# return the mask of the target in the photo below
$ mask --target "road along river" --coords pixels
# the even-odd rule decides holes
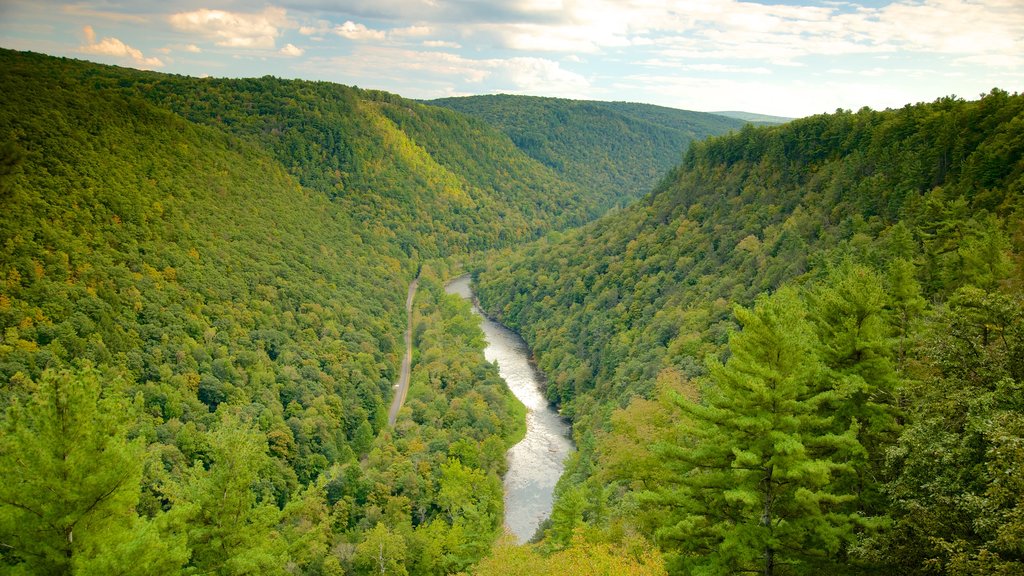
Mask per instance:
[[[551,514],[554,487],[563,471],[565,459],[572,449],[568,425],[549,405],[541,390],[542,377],[530,361],[530,355],[526,344],[519,335],[498,323],[487,318],[473,301],[473,312],[480,316],[487,343],[484,354],[488,361],[497,363],[500,375],[506,382],[513,393],[527,408],[525,438],[508,451],[507,456],[509,467],[504,480],[505,527],[522,542],[528,541],[541,523]],[[470,301],[474,300],[469,276],[465,275],[451,281],[446,287],[446,293],[457,294]]]
[[[395,394],[389,411],[388,422],[389,427],[394,427],[399,412],[406,398],[410,382],[412,353],[412,306],[418,284],[418,277],[411,282],[408,289],[406,305],[407,319],[407,325],[404,337],[405,351],[400,369],[399,377],[394,387]]]

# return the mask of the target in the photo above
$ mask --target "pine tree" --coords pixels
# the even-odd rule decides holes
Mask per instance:
[[[889,299],[882,287],[881,277],[868,267],[845,263],[832,271],[824,284],[812,292],[812,317],[821,345],[821,356],[825,369],[825,379],[834,392],[834,397],[825,407],[833,419],[833,431],[840,434],[856,422],[859,444],[854,452],[843,457],[855,466],[854,490],[858,497],[857,509],[866,514],[880,515],[884,506],[879,490],[883,480],[884,449],[894,443],[899,431],[899,414],[896,408],[896,374],[892,365],[889,338],[890,328],[886,318],[885,307]]]
[[[1014,295],[968,287],[957,290],[931,322],[933,332],[920,347],[926,377],[911,388],[914,398],[908,424],[887,455],[890,479],[885,488],[889,501],[890,528],[863,543],[863,553],[890,573],[917,575],[1021,574],[1024,566],[1024,484],[1020,470],[1024,463],[1024,384],[1024,302]]]
[[[188,517],[187,527],[189,544],[193,551],[190,564],[201,572],[224,575],[261,574],[281,574],[286,561],[286,541],[275,529],[282,515],[269,494],[256,494],[261,471],[268,464],[267,445],[263,435],[232,415],[224,414],[219,427],[209,435],[212,463],[208,469],[198,461],[191,469],[183,485],[171,488],[172,498]]]
[[[889,296],[888,311],[897,342],[896,358],[898,367],[902,370],[909,344],[908,340],[915,324],[921,316],[927,304],[921,294],[921,288],[915,277],[915,268],[912,262],[901,257],[891,261],[888,268],[888,279],[887,292]]]
[[[4,477],[0,490],[0,563],[15,573],[40,574],[128,574],[151,575],[176,573],[188,556],[183,538],[165,533],[167,517],[162,515],[154,519],[140,518],[135,511],[140,495],[144,449],[142,439],[129,439],[129,424],[139,417],[138,405],[114,393],[104,393],[99,373],[88,368],[78,371],[45,371],[38,382],[25,381],[26,393],[8,409],[0,438],[0,467]]]
[[[856,516],[839,511],[853,496],[832,491],[837,477],[850,472],[848,465],[833,458],[836,453],[850,453],[856,449],[855,427],[842,434],[831,433],[831,419],[821,415],[821,405],[834,395],[821,384],[823,369],[815,350],[815,336],[801,301],[792,290],[782,290],[771,297],[761,297],[752,311],[738,306],[736,314],[744,329],[730,337],[731,357],[726,365],[711,360],[700,403],[676,398],[686,416],[680,425],[680,443],[659,447],[667,465],[677,470],[676,482],[640,498],[666,507],[672,520],[655,534],[667,551],[671,568],[693,574],[749,572],[764,574],[817,573],[852,535]]]

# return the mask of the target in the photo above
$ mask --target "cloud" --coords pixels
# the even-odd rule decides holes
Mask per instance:
[[[194,33],[214,41],[216,45],[224,47],[255,49],[273,49],[277,39],[281,34],[283,28],[293,27],[283,8],[269,7],[258,13],[244,13],[205,9],[188,12],[177,13],[170,16],[170,24],[181,31]]]
[[[327,20],[320,19],[309,25],[304,25],[299,27],[300,34],[320,38],[332,33],[347,39],[357,41],[382,41],[388,39],[397,39],[427,36],[431,34],[432,30],[429,26],[421,25],[414,25],[386,30],[372,29],[364,24],[346,20],[343,24],[333,25]]]
[[[201,53],[202,49],[195,44],[174,44],[158,49],[157,51],[164,54],[170,54],[174,52],[184,52],[196,54]]]
[[[145,57],[141,51],[128,45],[116,38],[106,37],[97,42],[95,32],[92,27],[87,25],[82,28],[87,43],[79,47],[80,51],[89,54],[103,55],[128,60],[140,68],[150,69],[164,66],[164,62],[155,57]]]
[[[499,62],[499,68],[505,73],[512,84],[511,90],[515,92],[538,94],[575,98],[585,98],[589,91],[590,85],[589,81],[582,75],[562,68],[558,62],[541,58],[513,58]]]
[[[311,25],[304,25],[299,27],[299,33],[306,36],[311,36],[322,37],[331,32],[331,21],[321,19],[316,21]]]
[[[937,95],[958,93],[969,97],[992,88],[982,82],[944,81],[939,75],[927,70],[902,69],[897,71],[887,70],[888,75],[875,75],[873,69],[864,74],[859,70],[833,70],[811,75],[800,75],[781,82],[770,76],[690,76],[672,73],[644,74],[625,74],[608,87],[620,95],[624,91],[643,95],[644,101],[686,110],[756,110],[763,113],[794,117],[815,113],[831,112],[839,108],[857,110],[866,105],[874,109],[899,108],[909,102],[934,99]],[[892,81],[892,76],[913,77],[914,81],[901,83]]]
[[[341,76],[335,79],[344,82],[348,79],[359,78],[361,83],[370,80],[375,87],[398,92],[408,97],[435,97],[439,93],[461,93],[471,89],[477,93],[481,91],[532,94],[573,98],[583,98],[589,93],[590,84],[586,77],[564,68],[556,61],[535,57],[491,58],[475,59],[448,52],[422,51],[384,45],[363,45],[346,57],[312,59],[304,65],[311,70],[331,70]],[[416,84],[410,83],[410,78],[416,78]]]
[[[1016,53],[1011,54],[986,54],[969,56],[956,59],[953,63],[959,66],[976,66],[996,68],[1002,68],[1008,70],[1024,70],[1024,58]]]
[[[279,52],[281,54],[287,56],[296,57],[304,55],[305,50],[294,45],[288,42]]]
[[[427,40],[422,43],[424,47],[439,48],[460,49],[462,46],[456,42],[439,40]]]
[[[432,29],[428,26],[418,25],[413,25],[402,28],[396,28],[389,31],[389,34],[398,37],[416,37],[429,35],[432,33]]]
[[[386,32],[381,30],[368,29],[365,25],[355,23],[351,21],[347,21],[342,24],[335,27],[333,31],[338,35],[351,40],[382,40],[386,38]]]
[[[817,6],[800,6],[748,0],[661,1],[657,0],[509,0],[498,7],[457,0],[431,0],[432,14],[427,11],[425,2],[404,3],[411,17],[443,30],[436,23],[458,16],[461,36],[477,44],[526,53],[612,54],[649,45],[659,58],[686,61],[694,59],[727,59],[786,66],[800,65],[812,57],[894,53],[946,54],[960,57],[1024,53],[1024,13],[1018,0],[890,0],[883,3],[826,2]],[[400,15],[399,4],[385,0],[376,1],[381,14]]]

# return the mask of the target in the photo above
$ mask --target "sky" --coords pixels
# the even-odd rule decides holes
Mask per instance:
[[[327,81],[385,90],[416,99],[500,93],[648,103],[699,111],[735,110],[794,117],[866,106],[880,110],[952,95],[972,100],[996,87],[1019,93],[1024,82],[1024,0],[269,0],[87,0],[71,2],[44,0],[0,0],[0,47],[193,76],[234,77],[272,76]]]

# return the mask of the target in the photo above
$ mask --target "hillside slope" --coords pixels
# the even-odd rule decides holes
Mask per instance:
[[[814,407],[855,415],[863,430],[796,428],[797,438],[822,442],[806,451],[840,461],[821,439],[852,433],[863,451],[842,461],[872,478],[859,478],[855,512],[859,526],[819,525],[817,535],[834,534],[830,544],[805,540],[778,554],[805,570],[923,573],[930,565],[953,571],[958,562],[976,572],[1003,570],[1023,559],[995,534],[1022,534],[1008,515],[1020,500],[984,500],[994,525],[970,527],[972,498],[989,498],[1003,481],[994,471],[963,478],[953,471],[993,466],[999,438],[1019,437],[1020,398],[1014,391],[1024,377],[1024,305],[1022,301],[1024,231],[1024,97],[996,91],[973,103],[949,98],[887,112],[862,111],[810,117],[772,128],[751,128],[691,146],[685,160],[660,187],[637,204],[578,230],[546,238],[478,272],[478,294],[486,309],[525,336],[549,380],[547,395],[571,417],[581,454],[566,477],[548,538],[567,543],[567,529],[580,521],[599,527],[626,521],[661,541],[676,574],[723,561],[717,569],[765,571],[765,567],[719,556],[712,517],[760,502],[758,488],[698,474],[716,467],[694,464],[724,446],[716,466],[745,468],[760,449],[769,463],[771,449],[744,445],[751,436],[727,436],[728,426],[755,426],[758,407],[739,405],[767,393],[754,382],[792,369],[769,360],[790,355],[823,372],[791,376],[821,394]],[[926,455],[948,454],[950,471],[926,483]],[[686,399],[698,395],[717,410],[736,410],[735,425],[724,412],[703,412]],[[735,494],[736,501],[711,503],[699,494]],[[763,550],[746,549],[757,530],[735,552],[761,559]],[[814,464],[841,489],[840,471]],[[700,477],[716,483],[714,493],[693,485]],[[992,418],[979,429],[958,418]],[[698,439],[719,430],[704,452]],[[819,422],[844,422],[829,410]],[[756,347],[795,346],[772,354]],[[971,398],[986,398],[986,408],[968,402]],[[763,431],[753,437],[779,438]]]
[[[272,78],[236,79],[194,78],[139,71],[7,50],[0,52],[4,70],[31,70],[70,82],[82,89],[132,94],[189,120],[233,135],[269,152],[305,187],[323,193],[375,235],[392,235],[408,254],[429,257],[505,245],[537,237],[543,231],[579,225],[599,215],[602,207],[595,197],[519,151],[501,132],[469,117],[388,94],[330,83]]]
[[[369,231],[323,195],[303,187],[266,151],[212,128],[196,125],[120,90],[91,90],[48,70],[7,66],[2,82],[7,98],[0,112],[0,129],[8,138],[5,150],[21,159],[4,183],[4,215],[0,222],[4,340],[0,352],[3,380],[8,383],[19,372],[34,379],[45,368],[90,363],[129,377],[143,395],[147,409],[165,421],[209,426],[220,404],[267,411],[264,433],[276,430],[288,437],[288,449],[279,455],[288,472],[278,488],[285,497],[298,481],[309,482],[331,462],[367,449],[354,441],[359,428],[379,428],[401,346],[396,339],[403,325],[401,289],[412,275],[403,253],[385,236]],[[302,427],[317,432],[295,438]]]
[[[518,147],[531,157],[554,169],[564,178],[595,194],[603,207],[623,205],[649,191],[669,169],[678,164],[686,148],[691,142],[742,128],[744,121],[709,114],[636,103],[588,101],[512,95],[493,95],[437,99],[427,103],[449,108],[481,119],[505,132]]]

